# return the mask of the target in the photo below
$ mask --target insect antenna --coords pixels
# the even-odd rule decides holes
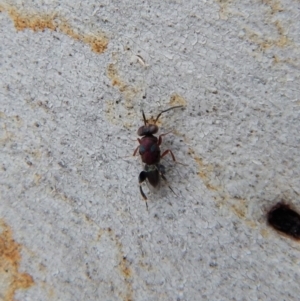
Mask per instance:
[[[145,127],[147,124],[147,120],[145,116],[143,109],[142,112],[144,123]]]
[[[165,110],[161,111],[158,115],[154,123],[155,125],[156,123],[161,115],[161,114],[173,109],[178,108],[184,107],[182,105],[180,106],[175,106]]]

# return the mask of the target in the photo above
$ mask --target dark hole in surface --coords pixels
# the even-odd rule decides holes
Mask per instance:
[[[268,212],[267,217],[268,222],[270,226],[271,226],[277,230],[286,234],[291,237],[296,239],[300,239],[300,216],[297,212],[290,208],[290,206],[281,202],[277,204]]]

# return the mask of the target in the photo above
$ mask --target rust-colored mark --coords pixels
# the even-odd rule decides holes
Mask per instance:
[[[264,239],[265,237],[265,239],[269,237],[269,232],[265,229],[261,229],[260,234],[261,234]]]
[[[119,74],[116,63],[110,63],[107,68],[107,75],[111,82],[112,86],[116,86],[122,95],[123,95],[125,102],[122,102],[127,110],[125,114],[130,115],[133,107],[133,99],[139,94],[140,90],[136,87],[126,83],[122,79]],[[106,106],[105,110],[107,118],[114,124],[120,124],[127,128],[131,128],[131,123],[126,123],[122,120],[122,116],[117,113],[117,107],[119,102],[109,100],[106,101]]]
[[[126,101],[126,107],[129,109],[133,107],[131,101],[137,94],[139,92],[137,88],[124,82],[119,75],[118,69],[116,64],[110,63],[107,69],[107,75],[108,77],[111,81],[112,85],[117,87],[122,94],[123,94]]]
[[[255,229],[257,228],[257,223],[256,222],[252,220],[246,219],[245,222],[248,227]]]
[[[21,289],[26,289],[32,286],[34,283],[32,276],[27,273],[20,273],[19,270],[21,258],[20,252],[21,248],[21,245],[15,242],[13,238],[12,232],[8,225],[4,221],[0,221],[0,231],[2,231],[0,234],[0,267],[1,289],[0,295],[3,301],[13,301],[16,290]]]
[[[108,41],[108,40],[104,35],[102,36],[97,35],[99,36],[86,35],[83,39],[84,42],[90,45],[93,51],[97,53],[102,53],[107,49]]]
[[[35,185],[39,186],[38,185],[40,184],[42,177],[43,176],[37,173],[35,173],[34,176],[33,175]]]
[[[285,47],[290,44],[290,42],[280,21],[277,20],[274,24],[277,30],[279,36],[277,40],[275,40],[275,44],[276,46],[281,48]]]
[[[287,46],[293,43],[288,38],[286,32],[288,32],[284,28],[279,20],[274,21],[274,16],[278,13],[284,11],[279,0],[263,0],[262,3],[268,7],[268,11],[264,14],[265,20],[266,18],[265,24],[269,24],[272,26],[274,26],[277,32],[277,38],[271,38],[267,37],[262,34],[257,33],[250,29],[245,27],[246,37],[249,41],[258,45],[260,50],[264,51],[270,48],[275,47],[282,48]],[[233,0],[216,0],[220,7],[219,15],[221,19],[227,20],[229,15],[233,13],[229,7],[233,2]]]
[[[117,86],[119,88],[120,92],[123,92],[126,88],[126,84],[121,81],[119,77],[117,68],[116,68],[115,64],[109,64],[108,68],[107,69],[107,74],[111,81],[113,86]]]
[[[245,199],[235,198],[234,199],[234,204],[232,205],[232,209],[235,214],[241,219],[246,219],[247,215],[248,207],[248,205]]]
[[[274,24],[278,34],[278,38],[276,39],[268,38],[260,35],[254,32],[249,29],[245,29],[248,40],[258,45],[259,45],[260,49],[264,51],[270,48],[274,47],[283,48],[291,44],[291,42],[286,35],[280,21],[276,21]]]
[[[273,15],[279,12],[285,11],[284,10],[281,5],[280,1],[276,0],[263,0],[262,3],[264,3],[264,4],[269,6],[271,11],[271,15]]]
[[[106,51],[108,45],[108,41],[107,37],[103,34],[101,33],[96,35],[86,34],[86,35],[78,33],[78,32],[74,30],[66,20],[61,20],[61,21],[58,26],[58,28],[60,31],[76,40],[78,40],[90,45],[90,46],[92,50],[93,51],[97,53],[102,53]]]
[[[14,136],[13,132],[11,132],[7,127],[7,123],[6,125],[5,119],[7,119],[9,118],[5,113],[0,111],[0,127],[1,131],[0,140],[0,145],[3,146],[4,146],[12,140]],[[10,121],[13,123],[14,119],[13,117]]]
[[[170,102],[169,100],[170,105],[175,106],[179,105],[186,106],[187,104],[186,100],[180,95],[176,93],[173,93],[170,98]]]
[[[256,222],[252,220],[247,217],[248,211],[248,204],[247,200],[240,198],[234,197],[232,200],[232,197],[228,195],[228,199],[227,201],[228,205],[235,215],[237,216],[242,220],[244,220],[247,226],[254,229],[257,228]]]
[[[39,31],[43,31],[47,29],[54,31],[58,30],[72,38],[79,41],[89,44],[92,50],[97,53],[103,53],[107,49],[108,43],[108,38],[102,33],[93,35],[91,34],[83,34],[73,29],[67,21],[62,18],[56,13],[49,14],[35,13],[22,12],[11,6],[6,5],[0,7],[0,12],[6,11],[14,23],[16,30],[21,31],[26,29],[30,29],[36,32]]]
[[[219,13],[220,19],[225,20],[227,20],[230,13],[228,9],[228,7],[232,2],[232,0],[217,0],[218,3],[220,7]]]
[[[15,9],[15,8],[6,6],[6,10],[11,19],[13,20],[16,30],[21,31],[27,29],[31,29],[36,32],[38,31],[42,31],[46,29],[48,29],[54,31],[57,27],[54,22],[55,16],[56,18],[55,14],[51,15],[47,15],[43,14],[39,15],[34,15],[22,14]]]
[[[133,301],[133,297],[132,276],[132,271],[130,267],[130,264],[127,259],[123,254],[123,247],[118,237],[115,233],[111,228],[106,228],[108,229],[103,229],[99,232],[98,237],[98,239],[102,239],[101,238],[104,233],[107,233],[111,239],[115,244],[117,248],[118,253],[117,251],[118,256],[117,258],[118,264],[118,268],[126,285],[127,290],[126,291],[125,295],[121,293],[121,297],[122,297],[124,301]]]
[[[274,16],[278,13],[284,11],[280,3],[280,1],[276,0],[264,0],[261,2],[269,7],[268,13],[266,13],[266,23],[274,26],[277,32],[277,39],[262,36],[252,31],[253,30],[246,29],[246,35],[249,40],[256,44],[260,46],[260,50],[265,50],[273,47],[284,48],[292,43],[287,36],[286,31],[279,20],[274,21]]]
[[[210,164],[205,164],[203,161],[203,159],[197,157],[192,149],[189,149],[189,154],[192,155],[193,158],[196,162],[198,164],[199,170],[197,173],[203,181],[203,182],[205,185],[209,190],[218,191],[219,189],[218,187],[212,184],[210,178],[214,170],[213,166]]]

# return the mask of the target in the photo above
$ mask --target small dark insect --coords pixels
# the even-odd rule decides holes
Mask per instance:
[[[173,153],[170,149],[166,150],[161,154],[160,146],[162,142],[162,137],[170,133],[170,132],[159,135],[159,137],[154,136],[158,131],[158,127],[156,123],[161,115],[161,114],[173,109],[177,108],[181,108],[183,106],[175,106],[168,109],[161,111],[158,115],[153,123],[148,123],[143,110],[142,112],[144,123],[144,125],[139,128],[137,134],[142,137],[137,139],[140,145],[134,150],[133,156],[135,156],[138,150],[142,160],[145,165],[144,170],[140,174],[138,179],[140,186],[140,192],[142,196],[146,202],[147,209],[148,209],[147,198],[142,188],[142,184],[146,179],[154,188],[158,186],[160,182],[160,178],[167,182],[167,180],[165,177],[165,170],[164,166],[160,163],[160,159],[169,154],[172,156],[173,161],[177,162]],[[174,192],[170,186],[168,187]]]
[[[296,239],[300,239],[300,216],[298,213],[291,209],[289,205],[284,204],[281,202],[277,204],[268,212],[267,217],[268,222],[271,226],[277,230],[286,234]]]

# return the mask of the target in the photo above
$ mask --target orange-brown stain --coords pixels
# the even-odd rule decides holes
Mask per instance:
[[[199,169],[197,173],[203,182],[207,189],[214,192],[214,197],[216,201],[218,206],[221,207],[225,205],[237,216],[241,219],[244,220],[249,227],[255,228],[256,224],[247,218],[248,204],[246,200],[241,198],[237,198],[230,195],[225,186],[221,185],[217,185],[213,184],[215,172],[216,174],[215,168],[212,164],[204,163],[203,159],[198,157],[192,149],[189,149],[189,153],[197,164]]]
[[[169,100],[170,105],[174,106],[183,105],[181,106],[186,106],[187,104],[186,100],[180,95],[176,93],[173,93],[170,98],[170,102]]]
[[[248,211],[247,204],[246,200],[242,199],[240,199],[234,198],[235,204],[231,206],[233,211],[239,218],[244,219],[246,218],[247,212]]]
[[[268,7],[263,17],[265,18],[265,24],[275,27],[277,34],[277,38],[271,38],[260,34],[255,32],[249,28],[245,28],[246,35],[245,38],[251,42],[256,44],[259,46],[259,50],[265,51],[266,50],[273,47],[283,48],[291,44],[292,42],[287,35],[288,29],[284,29],[280,21],[278,20],[274,21],[274,18],[277,13],[284,11],[283,7],[281,5],[280,1],[276,0],[263,0],[262,3]],[[228,19],[229,15],[236,14],[234,11],[230,11],[230,6],[235,2],[232,0],[216,0],[220,7],[219,15],[221,19]]]
[[[214,178],[216,178],[216,169],[217,167],[209,163],[205,163],[203,159],[198,157],[190,147],[188,154],[194,159],[197,164],[199,169],[197,173],[203,182],[207,189],[209,189],[213,194],[213,198],[215,199],[217,207],[220,209],[223,207],[227,208],[240,219],[244,221],[247,226],[254,229],[257,228],[257,223],[252,219],[248,215],[249,210],[248,206],[248,202],[246,198],[242,198],[231,195],[226,188],[226,186],[221,183],[217,185],[214,184]]]
[[[202,180],[206,187],[211,190],[217,191],[219,190],[218,187],[212,184],[210,178],[213,172],[213,166],[210,164],[205,164],[203,161],[203,159],[196,156],[194,151],[191,149],[189,149],[189,153],[193,158],[197,164],[199,169],[197,173]]]
[[[42,31],[46,29],[48,29],[54,31],[57,27],[54,22],[55,17],[54,13],[53,15],[40,14],[42,15],[33,14],[29,15],[30,14],[23,14],[12,7],[6,7],[7,9],[6,10],[8,14],[14,23],[14,25],[17,31],[21,31],[27,29],[27,28],[32,30],[36,32],[38,31]]]
[[[268,5],[271,11],[270,14],[273,15],[279,12],[285,11],[284,10],[281,5],[280,1],[276,0],[262,0],[262,3],[265,3],[263,4]]]
[[[220,8],[219,13],[220,18],[224,20],[227,20],[229,15],[230,15],[230,11],[228,9],[229,5],[232,4],[233,0],[216,0],[216,1],[219,5]]]
[[[267,238],[269,237],[269,231],[268,231],[265,229],[261,229],[260,234],[261,232],[262,237]]]
[[[129,115],[132,113],[133,105],[133,100],[142,92],[142,87],[134,86],[125,82],[119,74],[118,68],[116,63],[112,63],[108,65],[106,73],[111,82],[111,85],[117,88],[123,96],[124,102],[122,101],[127,111],[125,111],[125,115]],[[107,118],[111,123],[116,124],[123,126],[128,129],[132,127],[131,123],[125,122],[121,115],[119,114],[117,109],[118,105],[115,100],[105,100],[105,111]]]
[[[37,173],[35,173],[34,176],[33,175],[35,185],[39,185],[41,181],[42,177],[42,175]]]
[[[283,58],[279,56],[274,54],[272,58],[273,58],[273,65],[282,64],[287,64],[294,67],[298,68],[299,65],[298,60],[296,57]]]
[[[133,107],[131,101],[137,94],[140,91],[135,87],[133,86],[128,84],[122,80],[119,74],[116,64],[112,63],[108,65],[107,71],[107,75],[108,77],[111,81],[112,85],[118,88],[120,92],[124,95],[126,102],[126,107],[130,109],[131,108]]]
[[[108,38],[104,34],[100,33],[94,35],[90,34],[83,34],[78,31],[74,30],[71,26],[65,19],[61,17],[56,13],[52,13],[50,14],[22,12],[11,6],[7,5],[3,6],[0,6],[0,12],[6,11],[12,20],[17,31],[21,31],[26,29],[30,29],[36,32],[39,31],[43,31],[47,29],[53,31],[59,31],[63,33],[76,40],[89,44],[92,50],[97,53],[103,53],[107,49],[108,43]]]
[[[274,26],[277,32],[277,38],[271,38],[264,36],[262,36],[246,28],[246,36],[250,41],[259,45],[260,50],[266,50],[273,47],[283,48],[291,44],[292,42],[288,37],[286,32],[289,31],[284,28],[279,20],[274,20],[274,16],[278,13],[284,11],[280,3],[280,1],[276,0],[263,0],[262,3],[268,6],[269,10],[265,14],[266,24],[271,24],[269,25]]]
[[[20,250],[21,252],[21,245],[15,242],[13,238],[12,231],[9,227],[4,221],[0,221],[0,267],[1,289],[3,290],[0,295],[2,295],[3,301],[13,301],[16,290],[21,289],[26,289],[32,286],[34,283],[32,276],[27,273],[20,273],[19,270],[21,259]]]
[[[265,37],[261,35],[256,33],[249,29],[245,29],[247,38],[250,41],[258,45],[260,49],[260,50],[264,51],[270,48],[274,47],[283,48],[291,44],[291,41],[290,41],[285,33],[285,31],[280,22],[281,21],[277,21],[272,24],[275,26],[277,33],[278,37],[276,39]]]

